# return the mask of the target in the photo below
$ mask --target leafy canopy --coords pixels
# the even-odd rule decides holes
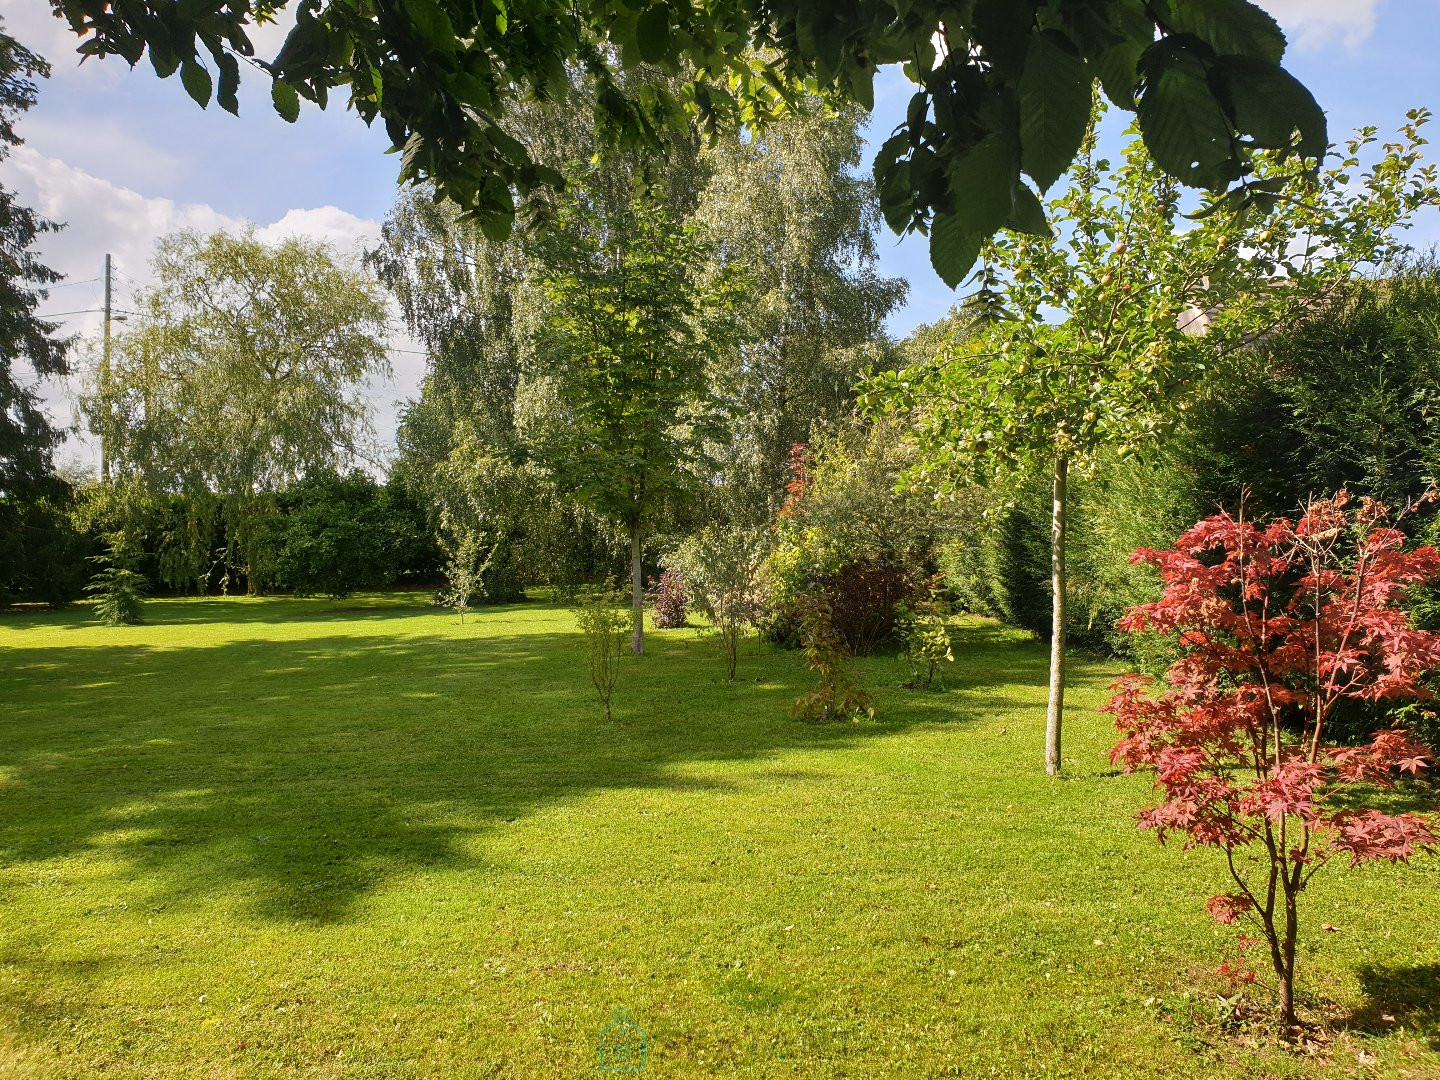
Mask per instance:
[[[929,231],[935,269],[953,286],[964,278],[986,238],[1004,226],[1044,233],[1044,216],[1037,196],[1062,175],[1084,139],[1092,87],[1099,82],[1115,105],[1135,112],[1151,152],[1164,171],[1187,184],[1222,192],[1248,178],[1257,149],[1320,158],[1327,144],[1324,116],[1308,91],[1280,66],[1286,42],[1276,22],[1248,0],[852,0],[839,4],[824,0],[425,0],[380,5],[371,0],[300,0],[294,28],[275,57],[255,58],[250,28],[272,21],[288,0],[128,0],[52,0],[52,6],[83,39],[78,51],[87,56],[119,55],[134,66],[146,55],[161,78],[176,74],[195,101],[237,111],[241,60],[252,61],[271,77],[275,110],[293,122],[304,98],[323,107],[338,89],[367,124],[380,120],[400,157],[402,181],[433,180],[444,195],[474,212],[492,235],[504,236],[515,220],[515,197],[563,183],[555,168],[539,162],[501,122],[518,101],[560,97],[576,70],[590,75],[594,119],[613,145],[643,146],[693,118],[707,135],[723,126],[760,123],[786,109],[802,86],[872,106],[877,69],[899,63],[917,88],[902,122],[875,160],[885,216],[894,229]],[[674,85],[626,83],[621,74],[648,64],[681,77]]]
[[[1100,153],[1095,137],[1105,109],[1100,104],[1065,191],[1046,207],[1055,229],[1048,237],[1006,230],[985,245],[984,286],[963,310],[970,315],[932,357],[871,379],[862,400],[912,414],[926,467],[936,471],[944,488],[955,470],[990,477],[1020,472],[1062,456],[1086,467],[1102,449],[1135,452],[1185,409],[1207,374],[1270,330],[1305,317],[1363,268],[1385,265],[1405,250],[1399,237],[1418,208],[1440,202],[1434,166],[1420,163],[1428,111],[1412,110],[1395,140],[1379,146],[1379,159],[1362,168],[1377,148],[1374,128],[1366,128],[1329,157],[1315,180],[1292,161],[1268,157],[1258,160],[1256,204],[1240,211],[1222,207],[1188,222],[1182,213],[1180,185],[1160,169],[1143,140],[1133,139],[1114,163]]]
[[[544,322],[536,334],[535,354],[554,385],[558,414],[536,435],[535,450],[565,490],[582,503],[634,531],[648,522],[669,489],[692,487],[703,442],[721,435],[721,420],[708,397],[707,361],[729,341],[740,296],[733,273],[704,282],[705,244],[692,228],[682,227],[656,202],[638,198],[623,213],[603,216],[582,197],[564,210],[563,225],[549,236],[543,262],[551,271],[543,286],[546,299]]]

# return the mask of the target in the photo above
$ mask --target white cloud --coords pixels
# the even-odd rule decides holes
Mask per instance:
[[[1279,21],[1298,50],[1311,51],[1337,45],[1353,48],[1363,43],[1374,32],[1376,12],[1382,0],[1257,0],[1258,4]]]
[[[183,228],[205,232],[243,229],[249,223],[206,205],[145,196],[24,146],[15,149],[1,167],[0,184],[14,191],[18,200],[51,220],[65,223],[65,229],[42,237],[37,246],[45,263],[65,275],[66,282],[51,291],[41,313],[82,311],[59,320],[66,330],[85,335],[98,334],[101,318],[95,310],[101,303],[101,283],[93,280],[103,273],[104,254],[111,253],[115,269],[113,305],[121,310],[130,306],[136,286],[150,282],[149,261],[156,239]],[[293,236],[310,236],[353,256],[379,237],[379,223],[329,205],[317,208],[288,210],[279,220],[256,227],[256,236],[267,243]],[[395,379],[376,382],[366,389],[372,402],[377,433],[383,442],[393,442],[399,401],[417,393],[424,366],[423,357],[406,352],[393,355]],[[64,427],[73,423],[73,401],[86,375],[80,370],[68,380],[42,383],[43,397],[54,422]],[[71,437],[60,458],[93,467],[96,453],[83,438]],[[396,349],[416,350],[420,347],[402,334],[391,340]]]
[[[379,223],[369,219],[364,219],[333,206],[305,210],[291,209],[278,221],[256,231],[257,238],[269,244],[294,236],[303,236],[326,242],[342,252],[354,254],[377,243],[380,236]]]

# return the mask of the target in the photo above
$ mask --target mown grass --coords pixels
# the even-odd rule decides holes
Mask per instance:
[[[624,662],[612,727],[600,720],[569,613],[540,603],[485,611],[459,622],[404,596],[345,602],[234,599],[151,601],[145,627],[105,629],[76,614],[0,616],[0,1075],[75,1077],[597,1077],[597,1036],[618,1007],[649,1033],[647,1075],[768,1077],[1101,1076],[1105,1077],[1440,1076],[1440,860],[1321,875],[1305,912],[1301,975],[1312,1016],[1327,1016],[1339,1034],[1307,1055],[1223,1027],[1212,972],[1232,938],[1204,915],[1203,898],[1223,885],[1212,856],[1159,847],[1132,824],[1150,781],[1116,774],[1104,756],[1113,734],[1095,711],[1114,667],[1080,662],[1072,685],[1064,778],[1042,773],[1044,648],[988,623],[959,625],[945,692],[900,691],[909,669],[886,657],[862,665],[880,706],[875,722],[815,728],[788,719],[806,676],[796,655],[750,646],[730,686],[713,643],[685,630],[652,633],[648,656]]]

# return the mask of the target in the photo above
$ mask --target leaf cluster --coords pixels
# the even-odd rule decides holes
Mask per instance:
[[[1184,182],[1219,191],[1249,178],[1257,149],[1316,159],[1326,147],[1324,116],[1309,93],[1280,66],[1286,42],[1274,20],[1248,0],[1112,0],[1104,4],[1027,0],[870,0],[840,5],[814,0],[760,6],[745,0],[670,3],[648,0],[412,0],[377,8],[368,0],[300,2],[294,28],[274,58],[258,60],[248,30],[273,19],[286,0],[166,3],[155,0],[55,0],[55,9],[82,38],[83,56],[119,55],[134,66],[147,54],[160,77],[176,74],[195,101],[235,111],[242,58],[270,77],[276,111],[293,122],[303,97],[323,108],[338,89],[365,123],[381,122],[399,157],[402,181],[434,181],[448,198],[472,211],[490,236],[504,237],[515,219],[515,197],[564,184],[560,172],[534,158],[502,122],[519,101],[560,97],[577,71],[587,73],[596,123],[612,146],[653,146],[667,129],[693,124],[709,137],[725,126],[758,125],[789,108],[803,86],[871,107],[878,68],[899,63],[918,87],[903,123],[883,146],[874,165],[884,213],[893,228],[928,230],[935,269],[953,286],[964,278],[987,236],[1003,226],[1044,233],[1039,196],[1064,170],[1083,140],[1091,88],[1098,82],[1117,106],[1134,112],[1160,167]],[[676,86],[627,84],[622,73],[649,65],[684,77]]]

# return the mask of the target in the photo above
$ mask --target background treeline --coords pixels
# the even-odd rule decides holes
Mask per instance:
[[[0,604],[31,602],[63,606],[80,598],[94,571],[94,562],[123,545],[127,567],[144,577],[152,593],[179,595],[283,591],[301,595],[343,596],[354,591],[404,585],[437,585],[443,581],[442,560],[424,513],[403,488],[357,470],[346,474],[321,470],[281,490],[240,524],[229,518],[223,500],[189,493],[129,499],[93,482],[73,485],[57,475],[44,499],[5,508],[14,515],[4,532],[8,545],[1,555]],[[236,553],[242,531],[252,549],[243,570]]]

